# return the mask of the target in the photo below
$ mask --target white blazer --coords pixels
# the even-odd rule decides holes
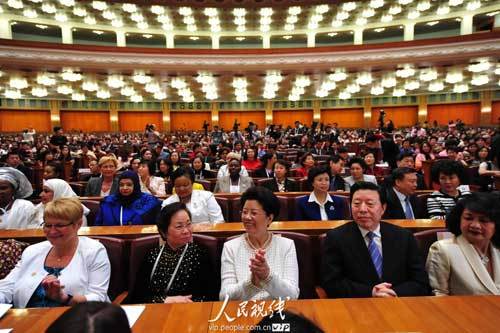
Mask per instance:
[[[192,216],[192,223],[200,223],[204,222],[215,223],[220,223],[224,222],[224,219],[221,208],[215,198],[212,192],[201,190],[193,190],[190,201],[186,205]],[[162,208],[171,203],[180,201],[177,194],[173,194],[163,201]]]
[[[430,248],[427,260],[426,266],[429,276],[430,284],[435,295],[439,296],[448,295],[500,295],[500,250],[491,245],[491,258],[493,266],[493,273],[494,279],[490,276],[473,245],[469,243],[463,235],[435,242]]]
[[[77,250],[70,262],[61,272],[59,279],[64,287],[65,292],[69,294],[77,294],[85,296],[88,301],[109,301],[107,293],[110,279],[111,269],[106,250],[102,244],[96,240],[85,237],[79,237],[79,241]],[[48,240],[40,243],[32,245],[25,249],[21,259],[13,270],[2,280],[0,280],[0,303],[13,303],[14,308],[24,308],[27,304],[34,292],[45,276],[49,275],[44,268],[45,260],[52,246]]]

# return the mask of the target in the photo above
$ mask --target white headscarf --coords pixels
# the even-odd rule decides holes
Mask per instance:
[[[43,180],[43,185],[47,187],[51,190],[53,191],[53,200],[61,198],[78,197],[71,187],[65,180],[54,178],[54,179]]]
[[[53,200],[61,198],[78,197],[71,187],[65,180],[55,178],[53,179],[43,180],[43,185],[47,187],[53,191]],[[39,216],[40,224],[43,220],[44,206],[42,202],[36,206]],[[86,206],[82,204],[83,212],[84,217],[89,214],[90,210]],[[86,219],[84,219],[84,226],[86,226]]]
[[[24,174],[20,171],[14,168],[10,167],[0,167],[0,180],[5,180],[9,182],[13,186],[14,190],[14,198],[18,199],[19,198],[25,198],[30,196],[33,192],[33,190],[30,182]]]

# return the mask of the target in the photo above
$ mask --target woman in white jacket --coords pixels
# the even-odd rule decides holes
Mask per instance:
[[[79,237],[77,233],[82,223],[83,208],[79,200],[75,198],[61,198],[48,203],[45,208],[43,229],[48,241],[29,246],[23,253],[22,258],[6,278],[0,281],[0,303],[12,303],[16,308],[66,306],[87,301],[110,301],[107,294],[111,270],[106,250],[102,244],[95,240],[85,237]]]

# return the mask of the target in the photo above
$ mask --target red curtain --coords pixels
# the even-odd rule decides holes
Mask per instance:
[[[170,115],[171,131],[182,130],[192,130],[201,131],[205,120],[211,125],[211,112],[193,112],[185,111],[183,112],[171,112]]]
[[[294,126],[294,121],[299,121],[309,127],[312,123],[313,119],[313,110],[273,110],[273,124],[280,125],[284,127],[289,126]]]
[[[51,132],[50,111],[46,110],[0,110],[0,132],[19,132],[32,126],[36,131],[43,132]]]
[[[62,127],[67,131],[73,131],[94,132],[106,132],[110,131],[110,120],[108,111],[60,111],[60,118]]]
[[[480,103],[459,103],[457,104],[448,104],[428,105],[428,121],[431,123],[436,120],[440,125],[446,125],[451,120],[461,119],[465,124],[472,125],[478,125],[480,120]]]
[[[223,128],[223,129],[228,131],[232,129],[234,124],[235,118],[241,125],[240,129],[243,129],[247,127],[249,122],[252,122],[258,125],[258,126],[262,131],[265,127],[265,111],[219,111],[219,127]]]
[[[383,109],[386,113],[385,117],[385,121],[392,120],[396,128],[397,127],[407,127],[415,125],[417,123],[418,115],[418,106],[398,106],[396,107],[380,107],[372,108],[371,113],[371,127],[378,127],[379,112]]]
[[[500,101],[496,101],[492,103],[491,122],[492,125],[495,125],[500,126]]]
[[[335,123],[338,123],[338,126],[342,128],[355,128],[364,127],[363,109],[355,108],[351,108],[347,109],[339,109],[321,110],[321,122],[326,125]]]
[[[119,125],[120,131],[144,131],[146,124],[155,124],[157,130],[163,130],[163,121],[162,112],[143,112],[139,111],[135,112],[123,111],[119,113]]]

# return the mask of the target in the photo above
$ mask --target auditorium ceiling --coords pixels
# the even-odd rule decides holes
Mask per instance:
[[[500,89],[500,34],[478,42],[465,39],[449,45],[427,44],[417,36],[437,37],[460,36],[462,16],[473,16],[473,30],[479,35],[483,29],[488,34],[495,16],[500,13],[500,2],[496,0],[412,0],[322,1],[235,0],[227,1],[207,0],[103,1],[47,0],[3,0],[0,5],[0,19],[9,19],[13,35],[24,41],[18,45],[0,42],[0,95],[7,98],[44,98],[83,100],[155,101],[252,101],[336,98],[345,99],[370,96],[397,96],[490,90]],[[61,42],[61,29],[70,25],[75,47],[85,45],[80,52],[64,46]],[[405,48],[403,40],[405,29],[410,23],[414,28],[415,38],[412,48]],[[43,42],[58,43],[61,47],[50,46],[30,49],[29,39]],[[353,41],[355,32],[363,29],[364,48],[356,48]],[[125,35],[128,48],[115,48],[119,31]],[[370,47],[381,41],[396,42],[393,49]],[[270,40],[269,52],[258,53],[265,38]],[[166,48],[168,36],[175,38],[173,52]],[[316,47],[307,47],[312,34]],[[220,50],[213,50],[214,39],[218,40]],[[290,54],[286,53],[289,46],[299,50]],[[332,47],[332,52],[320,51],[324,47]]]

